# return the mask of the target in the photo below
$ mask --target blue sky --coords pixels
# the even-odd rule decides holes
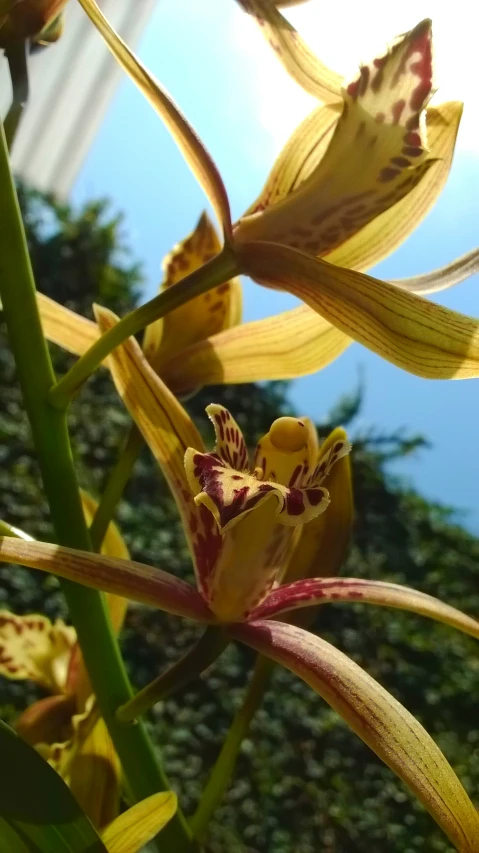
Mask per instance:
[[[164,0],[158,5],[138,48],[141,57],[169,89],[214,156],[228,188],[234,215],[239,216],[257,194],[282,143],[312,103],[288,78],[232,0]],[[466,510],[465,521],[479,532],[477,422],[479,415],[479,385],[475,382],[429,382],[404,373],[358,345],[354,345],[338,360],[319,374],[295,381],[291,396],[301,412],[320,419],[343,393],[355,389],[360,369],[367,385],[360,426],[381,431],[403,427],[426,435],[434,447],[401,463],[400,472],[408,476],[425,495]],[[126,79],[117,92],[74,188],[74,202],[107,195],[126,215],[126,229],[134,252],[143,262],[148,284],[145,298],[153,295],[161,275],[161,259],[193,226],[206,200],[157,116]],[[405,244],[373,271],[381,277],[397,277],[422,272],[447,262],[479,244],[477,205],[479,194],[479,127],[476,135],[475,117],[468,110],[449,182],[434,210]],[[325,60],[342,72],[355,47],[345,40],[339,19],[317,19],[319,0],[313,0],[290,15]],[[358,44],[374,40],[368,52],[355,48],[354,59],[366,58],[384,45],[384,39],[413,26],[427,11],[427,3],[403,4],[404,20],[377,19],[377,33],[358,21],[347,30],[357,34]],[[245,282],[244,319],[257,319],[293,306],[294,298]],[[479,316],[478,276],[435,298],[443,304],[471,315]],[[461,87],[461,52],[457,52],[444,97],[467,98],[467,87]],[[449,55],[447,41],[450,25],[439,16],[438,30],[444,76]],[[433,13],[441,11],[434,2]]]

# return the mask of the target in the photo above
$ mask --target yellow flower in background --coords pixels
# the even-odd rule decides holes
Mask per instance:
[[[117,816],[119,809],[121,767],[106,727],[93,700],[91,689],[74,629],[58,619],[53,624],[47,617],[37,614],[18,616],[7,611],[0,611],[0,676],[15,680],[32,680],[50,694],[29,706],[17,719],[15,727],[20,736],[37,749],[68,784],[80,805],[96,827],[104,828]],[[116,526],[111,522],[104,541],[102,553],[128,559],[128,551]],[[123,624],[128,601],[120,596],[108,595],[107,601],[114,631],[118,632]],[[82,500],[86,521],[91,522],[96,510],[96,502],[83,491]],[[20,531],[10,527],[12,537],[20,537],[26,541],[34,541]]]

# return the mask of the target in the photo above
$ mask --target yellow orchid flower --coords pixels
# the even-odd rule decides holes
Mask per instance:
[[[83,809],[97,827],[107,826],[118,813],[121,768],[105,724],[95,704],[74,629],[58,618],[54,624],[47,618],[38,614],[19,616],[4,610],[0,612],[0,675],[10,679],[32,680],[51,694],[28,707],[18,718],[15,727],[19,734],[39,751],[68,784]],[[126,559],[130,555],[115,524],[110,524],[103,546],[102,553]],[[121,628],[127,608],[127,599],[109,594],[107,601],[113,626],[116,632]],[[86,520],[91,521],[95,513],[97,503],[83,491],[82,500]],[[17,529],[11,528],[11,535],[29,541],[34,541]]]
[[[271,3],[248,3],[250,11],[260,8],[274,38],[285,41],[287,54],[325,104],[312,113],[294,134],[278,158],[261,196],[233,228],[225,188],[209,154],[163,88],[112,29],[94,0],[79,0],[120,64],[160,114],[206,192],[221,223],[228,246],[236,252],[238,268],[263,285],[289,291],[310,306],[248,327],[241,344],[243,326],[201,342],[182,354],[182,362],[197,364],[194,385],[223,381],[244,381],[245,370],[234,354],[241,346],[244,360],[254,361],[255,353],[267,372],[252,371],[247,379],[291,377],[290,360],[304,373],[316,371],[344,350],[353,338],[401,368],[427,378],[466,378],[479,375],[479,322],[431,303],[419,295],[451,286],[479,268],[478,250],[442,269],[410,281],[382,282],[360,272],[392,250],[409,234],[432,205],[449,171],[462,105],[454,102],[425,110],[432,91],[431,25],[426,20],[397,40],[387,52],[361,68],[358,79],[346,84],[337,74],[326,72]],[[305,324],[306,355],[299,354],[288,328],[290,321],[298,328]],[[173,358],[165,367],[166,373],[179,374],[178,360]],[[289,355],[283,359],[271,357],[268,347],[277,353],[284,345]]]
[[[173,390],[178,393],[190,392],[198,386],[192,369],[190,378],[188,371],[177,370],[182,358],[182,353],[204,340],[215,339],[217,335],[237,325],[241,321],[242,293],[240,280],[235,278],[199,296],[147,327],[143,341],[143,348],[147,358],[154,368],[164,376]],[[163,261],[163,280],[159,290],[164,290],[177,284],[180,280],[219,253],[221,244],[214,227],[206,213],[202,213],[193,231],[173,248]],[[37,297],[44,334],[51,341],[76,355],[82,355],[95,341],[99,336],[97,324],[61,305],[43,294],[38,293]],[[175,366],[169,382],[167,365],[171,360]]]
[[[479,814],[438,747],[406,709],[360,667],[326,641],[297,626],[274,620],[293,609],[351,601],[401,608],[433,618],[479,639],[479,621],[430,596],[396,584],[349,578],[310,578],[284,584],[281,580],[295,531],[314,523],[316,518],[328,518],[328,480],[349,449],[344,433],[334,434],[320,446],[308,419],[280,418],[259,442],[251,462],[241,432],[229,412],[217,405],[208,408],[216,433],[216,449],[209,453],[186,411],[148,363],[137,342],[132,337],[109,356],[110,368],[116,387],[159,462],[179,507],[196,572],[197,589],[158,568],[122,559],[9,537],[0,538],[0,559],[48,572],[203,623],[214,625],[299,675],[335,709],[358,735],[411,787],[460,853],[479,853]],[[104,309],[97,309],[97,319],[103,331],[115,324],[115,316]]]

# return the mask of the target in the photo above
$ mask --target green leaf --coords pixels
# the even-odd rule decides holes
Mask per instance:
[[[61,778],[35,750],[27,744],[11,729],[0,721],[0,753],[2,757],[0,776],[0,849],[15,853],[107,853],[107,849]]]

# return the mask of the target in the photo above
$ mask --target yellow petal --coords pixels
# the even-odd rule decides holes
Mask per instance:
[[[344,90],[344,107],[327,150],[318,165],[301,185],[286,198],[260,212],[240,220],[235,230],[235,241],[264,240],[290,245],[316,255],[325,255],[405,196],[420,182],[434,162],[427,154],[425,133],[422,124],[424,108],[431,94],[432,78],[430,21],[426,20],[409,33],[399,38],[386,55],[361,68],[360,77]]]
[[[463,105],[458,102],[448,102],[435,107],[429,107],[426,114],[427,137],[430,157],[436,161],[423,177],[419,184],[410,191],[407,196],[379,215],[367,225],[332,251],[323,256],[330,262],[341,266],[359,270],[365,270],[378,263],[394,251],[412,232],[424,218],[437,199],[446,181],[450,170],[458,128],[462,113]]]
[[[63,306],[41,293],[37,293],[37,302],[40,313],[43,331],[46,338],[71,353],[80,356],[98,339],[99,335],[98,327],[95,323]]]
[[[53,693],[63,693],[66,684],[68,667],[71,651],[76,640],[76,635],[74,629],[64,624],[61,619],[53,623],[46,617],[36,614],[25,616],[18,616],[3,609],[0,613],[0,674],[12,680],[27,679],[34,681]]]
[[[292,555],[284,581],[285,583],[302,578],[319,577],[329,577],[337,575],[346,556],[350,544],[354,512],[351,473],[350,455],[344,455],[332,467],[325,481],[330,497],[330,504],[326,512],[304,525],[300,539]],[[320,459],[337,440],[347,441],[346,433],[341,427],[331,432],[321,447]]]
[[[231,222],[228,197],[220,175],[212,159],[193,129],[166,91],[123,41],[113,29],[94,0],[78,0],[100,33],[116,60],[159,114],[191,169],[207,195],[223,228],[226,238],[231,236]]]
[[[361,273],[341,268],[284,246],[257,243],[245,246],[239,253],[243,268],[261,283],[293,293],[342,331],[390,362],[418,376],[437,379],[465,379],[479,376],[479,321],[434,304],[423,298]]]
[[[105,723],[103,719],[99,719],[78,747],[71,759],[69,768],[67,781],[76,799],[96,828],[101,828],[110,823],[117,815],[119,810],[121,767]]]
[[[121,815],[102,832],[102,840],[109,853],[138,853],[168,822],[175,813],[177,808],[177,796],[172,792],[156,793],[136,804]]]
[[[185,472],[184,455],[189,446],[201,452],[205,449],[200,434],[186,411],[150,366],[136,341],[131,338],[110,354],[109,365],[117,390],[144,437],[161,468],[177,503],[192,556],[200,590],[204,590],[206,570],[199,557],[200,544],[218,536],[209,513],[196,506]],[[103,332],[112,327],[117,319],[109,310],[95,306],[97,320]]]
[[[101,553],[113,557],[118,557],[122,559],[129,559],[129,552],[125,542],[117,526],[114,522],[110,522],[102,544]],[[128,605],[128,600],[123,597],[110,594],[106,594],[106,598],[113,627],[117,633],[122,627]],[[94,498],[85,491],[81,489],[81,497],[83,510],[87,524],[90,526],[97,511],[98,503]]]
[[[467,278],[479,272],[479,249],[474,249],[445,266],[424,274],[401,279],[394,279],[389,282],[407,291],[424,295],[442,291],[462,282]]]
[[[28,706],[20,715],[15,722],[15,731],[28,743],[33,746],[39,743],[51,743],[57,741],[61,733],[66,730],[76,709],[75,697],[68,695],[58,694],[45,697]]]
[[[324,640],[297,627],[268,620],[235,627],[233,635],[287,668],[304,680],[336,710],[351,728],[413,791],[443,830],[460,853],[479,853],[479,814],[445,757],[418,721],[392,696],[362,669],[345,655]]]
[[[323,102],[327,103],[341,100],[341,91],[342,77],[322,63],[304,42],[294,28],[278,11],[270,0],[238,0],[244,9],[256,18],[266,39],[277,55],[286,70],[302,88]]]
[[[233,279],[191,300],[146,328],[143,344],[143,349],[148,360],[158,373],[162,374],[162,367],[166,360],[188,346],[217,333],[239,321],[241,309],[241,285],[239,279]],[[203,213],[192,233],[177,245],[164,261],[164,278],[162,289],[172,286],[216,256],[221,251],[221,243],[207,214]]]
[[[179,394],[190,388],[207,385],[244,383],[276,379],[290,379],[317,372],[334,360],[349,346],[352,340],[307,306],[297,308],[262,320],[241,324],[188,348],[164,366],[162,375],[168,385]]]
[[[320,106],[304,119],[293,133],[281,151],[275,162],[264,187],[259,196],[242,216],[247,216],[262,210],[278,202],[295,190],[305,181],[318,166],[328,147],[342,111],[342,103]]]

